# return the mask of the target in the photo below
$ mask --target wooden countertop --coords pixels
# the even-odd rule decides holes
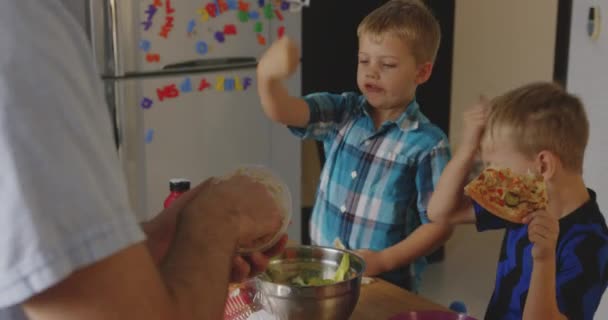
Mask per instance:
[[[400,288],[385,281],[379,279],[375,282],[367,285],[362,285],[359,300],[350,320],[366,320],[371,319],[384,320],[403,312],[409,311],[432,310],[451,311],[446,307],[438,304]]]

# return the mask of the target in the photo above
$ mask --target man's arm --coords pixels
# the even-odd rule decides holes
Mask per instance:
[[[264,186],[247,177],[237,176],[223,182],[210,181],[197,188],[197,192],[183,196],[174,203],[188,201],[190,196],[194,197],[180,213],[175,238],[159,270],[155,266],[147,248],[144,244],[137,244],[90,266],[80,269],[58,284],[24,303],[24,308],[32,320],[74,319],[217,319],[222,317],[234,253],[240,240],[245,243],[275,231],[276,222],[280,217],[278,207]],[[256,217],[264,222],[255,222]]]
[[[153,218],[151,220],[141,223],[140,226],[146,235],[147,239],[145,243],[155,264],[158,265],[164,259],[168,252],[170,246],[174,239],[176,228],[178,213],[174,212],[176,208],[172,207],[164,210]]]
[[[164,283],[144,245],[139,243],[108,258],[76,272],[57,285],[24,303],[23,308],[31,320],[112,319],[194,319],[193,314],[181,313],[187,308],[180,308],[180,302]],[[210,314],[219,315],[219,310],[210,310]]]
[[[220,319],[223,313],[232,256],[237,239],[229,237],[233,232],[227,223],[214,223],[214,228],[210,228],[211,233],[201,231],[197,234],[189,234],[175,240],[175,246],[181,249],[177,252],[170,255],[160,274],[146,248],[143,244],[134,245],[104,260],[79,270],[57,285],[24,303],[24,309],[31,320],[113,319]]]
[[[274,43],[262,57],[258,66],[258,91],[264,111],[269,118],[274,121],[286,125],[299,128],[303,128],[308,125],[310,117],[310,112],[308,106],[304,100],[300,98],[290,96],[282,81],[285,80],[294,73],[299,63],[299,50],[293,42],[285,37]]]

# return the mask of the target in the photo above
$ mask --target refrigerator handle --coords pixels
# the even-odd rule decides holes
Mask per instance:
[[[144,117],[142,108],[137,107],[133,107],[137,102],[138,93],[136,81],[127,81],[105,80],[106,97],[114,123],[114,131],[118,154],[120,160],[127,185],[129,201],[139,221],[149,218],[147,210],[146,157],[144,139]]]
[[[163,67],[164,70],[189,69],[193,69],[214,68],[235,66],[244,67],[255,67],[257,64],[257,59],[254,57],[229,57],[227,58],[222,58],[200,59],[182,62],[174,64],[167,65]]]
[[[138,12],[137,8],[141,1],[137,0],[88,0],[88,27],[89,35],[98,70],[101,75],[107,77],[120,77],[125,75],[129,71],[135,71],[139,70],[139,57],[136,53],[139,37]]]

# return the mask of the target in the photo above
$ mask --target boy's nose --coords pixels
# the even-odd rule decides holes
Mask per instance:
[[[366,73],[366,78],[371,79],[378,79],[379,77],[379,76],[378,72],[371,70]]]

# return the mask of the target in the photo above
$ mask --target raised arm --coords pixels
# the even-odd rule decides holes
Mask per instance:
[[[443,172],[428,204],[427,212],[430,220],[433,221],[452,224],[471,223],[475,223],[475,215],[473,209],[471,200],[464,195],[464,187],[467,183],[467,179],[473,167],[487,119],[488,109],[486,102],[481,102],[466,112],[464,116],[464,127],[463,140],[459,148]]]
[[[264,111],[269,118],[274,121],[286,125],[301,128],[305,127],[309,122],[310,116],[310,112],[306,103],[302,98],[290,96],[286,87],[284,86],[283,81],[290,77],[296,71],[300,58],[299,49],[294,42],[287,37],[283,37],[272,45],[260,60],[257,71],[258,79],[258,91]]]

